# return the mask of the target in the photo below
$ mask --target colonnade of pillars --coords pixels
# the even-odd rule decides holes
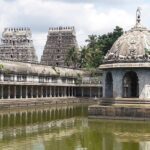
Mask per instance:
[[[97,97],[98,98],[102,97],[103,89],[102,87],[77,87],[76,90],[77,91],[76,96],[79,97]]]
[[[76,88],[74,87],[68,87],[52,86],[37,86],[21,85],[0,85],[0,99],[22,98],[35,98],[52,97],[72,97],[76,96]]]

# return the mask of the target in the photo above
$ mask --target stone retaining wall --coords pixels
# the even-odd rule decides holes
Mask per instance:
[[[17,100],[19,99],[13,100],[0,100],[0,109],[9,109],[14,108],[33,107],[53,105],[61,105],[78,104],[87,104],[85,103],[92,104],[96,104],[97,102],[97,100],[90,98],[45,98],[41,99],[23,99]]]
[[[145,108],[137,107],[128,107],[126,106],[122,107],[106,106],[91,106],[88,108],[88,112],[89,118],[95,118],[112,119],[133,120],[150,120],[150,108],[146,107]]]

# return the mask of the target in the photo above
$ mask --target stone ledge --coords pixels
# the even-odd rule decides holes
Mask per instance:
[[[133,107],[134,106],[130,107],[127,105],[121,106],[117,105],[119,106],[108,106],[96,105],[92,105],[94,106],[89,106],[88,108],[88,112],[89,118],[95,118],[108,119],[131,120],[150,120],[150,107],[142,107],[142,105],[137,106]]]
[[[132,62],[134,63],[116,63],[104,64],[100,65],[99,69],[100,68],[101,69],[105,69],[118,68],[118,69],[121,68],[150,68],[150,62],[142,63],[138,63]]]

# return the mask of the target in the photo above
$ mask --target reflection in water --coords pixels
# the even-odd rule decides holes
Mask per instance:
[[[76,105],[72,106],[52,107],[22,110],[0,111],[0,150],[49,150],[150,150],[150,122],[143,122],[117,121],[95,120],[88,120],[87,115],[87,106],[81,106]]]

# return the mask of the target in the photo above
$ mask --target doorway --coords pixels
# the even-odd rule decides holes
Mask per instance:
[[[113,81],[112,74],[113,73],[109,72],[106,74],[105,85],[105,97],[111,98],[112,96],[113,98]]]
[[[123,78],[123,97],[130,98],[130,97],[134,98],[139,97],[139,88],[138,77],[136,73],[137,72],[130,71],[126,73],[125,74]]]

